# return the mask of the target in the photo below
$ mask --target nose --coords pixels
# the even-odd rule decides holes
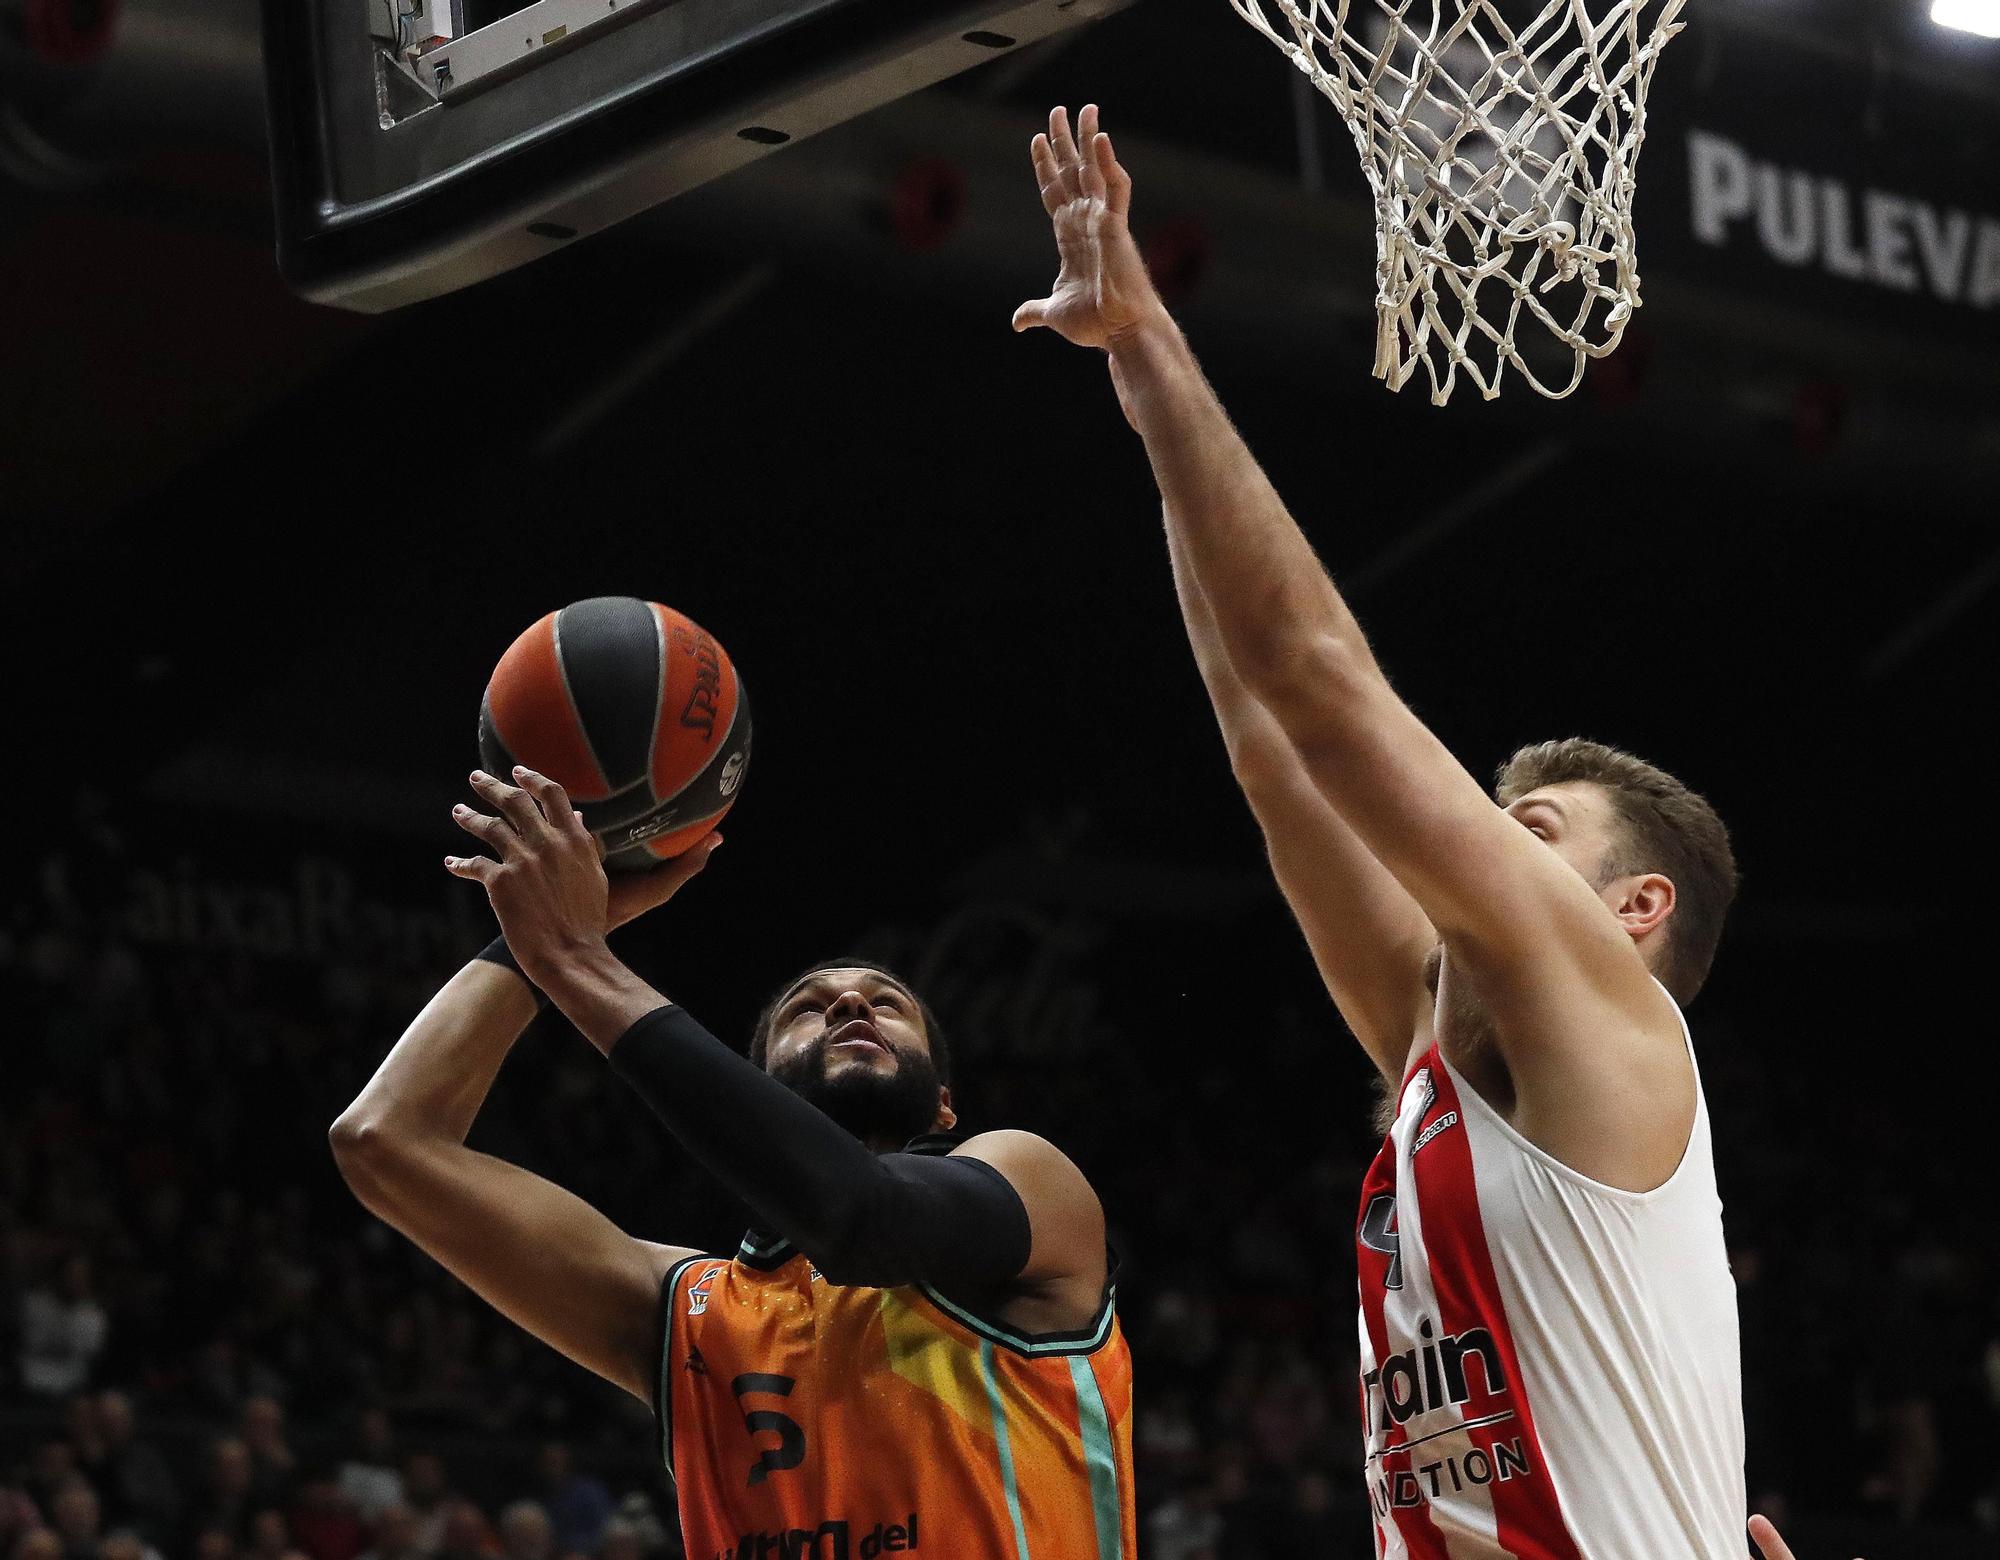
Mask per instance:
[[[872,1007],[864,995],[852,989],[840,993],[827,1007],[825,1015],[826,1029],[831,1030],[839,1023],[855,1018],[872,1019]]]

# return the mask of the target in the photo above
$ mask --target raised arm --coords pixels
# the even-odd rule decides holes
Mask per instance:
[[[334,1124],[330,1138],[339,1169],[362,1203],[506,1316],[569,1358],[650,1402],[659,1286],[669,1265],[688,1252],[631,1238],[577,1196],[512,1164],[466,1147],[465,1138],[508,1052],[535,1013],[534,993],[521,976],[495,963],[476,959],[451,979],[408,1028],[363,1091]]]
[[[1273,871],[1330,993],[1350,1028],[1392,1088],[1399,1083],[1416,1037],[1428,1034],[1432,1002],[1424,980],[1424,964],[1437,939],[1419,906],[1377,860],[1321,793],[1275,717],[1244,686],[1221,647],[1212,611],[1186,563],[1180,526],[1169,512],[1166,527],[1175,586],[1197,665],[1221,727],[1231,766],[1262,831]]]
[[[1036,172],[1056,232],[1061,268],[1054,291],[1017,312],[1016,327],[1050,326],[1071,341],[1107,351],[1121,402],[1142,437],[1187,567],[1211,609],[1228,665],[1277,722],[1323,797],[1421,909],[1493,1014],[1510,1071],[1562,1093],[1612,1077],[1630,1050],[1663,1057],[1680,1043],[1672,1005],[1653,983],[1628,929],[1570,865],[1497,806],[1390,688],[1346,603],[1227,416],[1152,287],[1127,225],[1132,183],[1087,107],[1079,148],[1060,109],[1033,148]]]
[[[1633,943],[1582,877],[1502,811],[1389,686],[1353,615],[1216,400],[1178,332],[1168,323],[1112,347],[1126,401],[1141,431],[1189,569],[1212,612],[1229,667],[1275,721],[1322,796],[1421,909],[1460,964],[1474,972],[1487,1002],[1501,1020],[1503,1047],[1512,1032],[1540,1039],[1602,1029],[1603,1005],[1655,1013],[1671,1024]]]
[[[1024,1134],[986,1134],[947,1156],[873,1152],[799,1095],[720,1041],[616,958],[605,943],[609,886],[593,841],[558,783],[519,767],[514,786],[477,773],[473,784],[495,813],[461,812],[459,823],[495,850],[496,857],[451,858],[450,870],[482,883],[522,969],[610,1062],[688,1151],[746,1203],[769,1229],[792,1240],[833,1282],[881,1286],[924,1280],[957,1295],[983,1296],[999,1290],[1088,1316],[1101,1291],[1105,1262],[1102,1211],[1082,1174],[1050,1145]]]

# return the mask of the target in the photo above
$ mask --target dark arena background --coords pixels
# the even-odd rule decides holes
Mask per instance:
[[[757,698],[758,755],[713,867],[619,944],[637,968],[732,1039],[796,966],[851,946],[905,967],[954,1035],[968,1124],[1031,1127],[1068,1149],[1100,1188],[1124,1262],[1119,1308],[1136,1350],[1141,1531],[1150,1560],[1366,1554],[1355,1386],[1354,1191],[1372,1151],[1370,1070],[1334,1013],[1270,880],[1190,659],[1172,597],[1152,480],[1097,359],[1007,324],[1052,272],[1025,147],[1051,104],[1099,101],[1137,183],[1135,226],[1219,392],[1361,615],[1399,689],[1480,775],[1522,741],[1578,732],[1634,748],[1706,791],[1732,825],[1746,879],[1713,981],[1693,1009],[1743,1323],[1750,1494],[1807,1560],[1943,1560],[2000,1553],[2000,1296],[1990,1068],[2000,527],[2000,41],[1937,24],[1918,0],[1696,0],[1656,79],[1637,208],[1644,309],[1572,399],[1389,396],[1372,378],[1372,216],[1344,125],[1220,0],[1148,0],[993,57],[479,285],[375,315],[303,301],[278,273],[258,12],[242,0],[0,0],[0,502],[8,676],[0,1073],[0,1560],[380,1560],[679,1555],[647,1414],[500,1319],[360,1208],[335,1175],[325,1131],[438,983],[493,933],[478,890],[444,874],[486,673],[517,631],[565,601],[614,592],[673,603],[724,641]],[[557,1179],[646,1237],[728,1249],[745,1215],[683,1157],[558,1016],[541,1019],[512,1056],[472,1141]]]

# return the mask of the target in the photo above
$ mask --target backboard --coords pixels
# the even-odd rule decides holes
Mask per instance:
[[[519,266],[796,141],[1002,54],[1123,7],[1130,0],[264,0],[265,57],[281,270],[296,289],[317,301],[377,313],[444,293]]]

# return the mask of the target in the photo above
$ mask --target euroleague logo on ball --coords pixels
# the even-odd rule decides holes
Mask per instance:
[[[679,808],[670,805],[627,829],[620,843],[621,847],[634,845],[663,834],[677,823]]]
[[[740,782],[747,762],[747,748],[731,754],[726,761],[719,777],[719,790],[721,795],[725,797],[732,795]]]

